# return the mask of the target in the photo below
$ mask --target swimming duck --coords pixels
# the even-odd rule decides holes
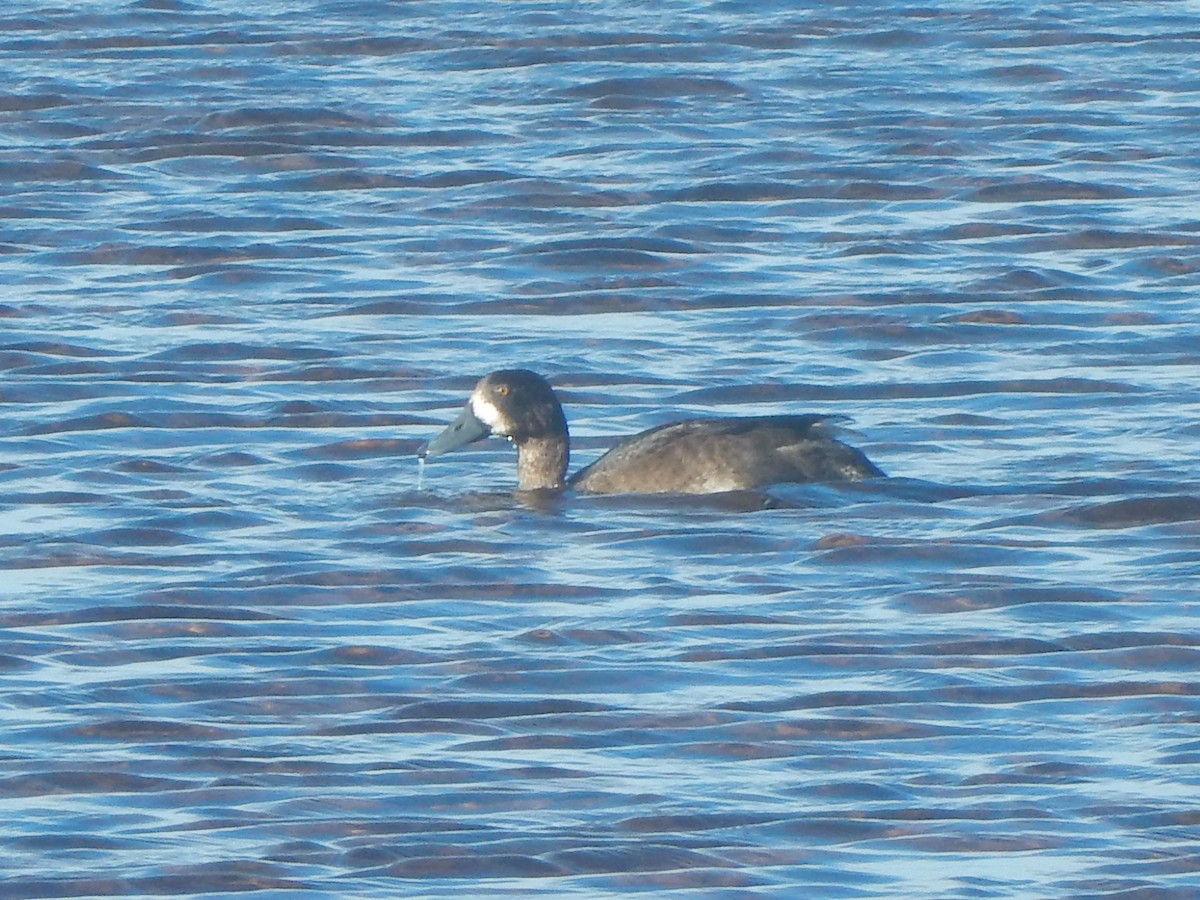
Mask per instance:
[[[569,457],[569,434],[563,410],[550,384],[539,374],[522,368],[495,371],[479,380],[458,418],[417,451],[420,458],[431,458],[492,435],[501,435],[516,446],[519,490],[557,490],[569,487],[592,493],[713,493],[748,489],[786,482],[857,480],[885,475],[862,452],[831,437],[825,425],[830,416],[794,415],[693,419],[652,428],[623,440],[590,465],[566,479]]]

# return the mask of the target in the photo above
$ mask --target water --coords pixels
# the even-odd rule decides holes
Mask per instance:
[[[1189,3],[1035,5],[390,3],[20,3],[0,12],[2,439],[0,446],[2,897],[217,895],[320,896],[1122,897],[1191,898],[1200,887],[1197,423],[1200,139],[1197,8]],[[415,449],[451,419],[478,375],[509,364],[538,368],[559,387],[573,426],[575,466],[593,460],[615,437],[683,415],[822,411],[853,416],[854,442],[894,478],[852,486],[793,486],[715,498],[567,497],[534,507],[515,497],[512,450],[497,440],[417,466]]]

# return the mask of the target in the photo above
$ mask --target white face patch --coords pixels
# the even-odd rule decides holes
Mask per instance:
[[[503,426],[503,416],[496,406],[477,391],[470,396],[469,402],[472,412],[476,418],[488,426],[494,434],[502,435],[506,434],[506,430]]]

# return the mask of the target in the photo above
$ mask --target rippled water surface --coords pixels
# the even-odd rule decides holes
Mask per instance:
[[[1200,890],[1200,399],[1200,11],[1194,3],[877,3],[75,2],[14,1],[0,10],[0,330],[0,686],[0,898],[219,895],[377,897],[407,896],[1034,897],[1194,898]],[[591,461],[616,437],[686,414],[829,412],[853,417],[851,440],[894,477],[850,486],[795,485],[717,497],[514,497],[514,455],[498,440],[416,467],[414,450],[453,416],[479,374],[510,364],[536,368],[554,380],[572,423],[576,465]]]

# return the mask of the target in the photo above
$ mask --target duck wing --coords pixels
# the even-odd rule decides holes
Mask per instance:
[[[830,423],[838,416],[804,415],[698,419],[660,426],[623,440],[598,459],[568,480],[577,489],[598,493],[643,492],[713,493],[759,487],[775,483],[856,479],[883,475],[861,452],[830,437]]]

